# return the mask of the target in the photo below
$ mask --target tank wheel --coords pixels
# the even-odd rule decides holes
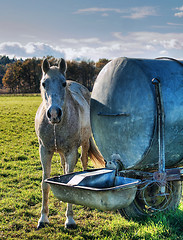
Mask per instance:
[[[181,181],[171,181],[166,183],[165,189],[165,193],[161,194],[160,193],[160,186],[158,182],[149,182],[141,186],[137,191],[137,192],[136,196],[134,200],[128,207],[124,208],[118,210],[121,215],[122,216],[128,219],[137,219],[154,214],[160,211],[171,210],[176,209],[178,206],[180,202],[182,194],[182,185]]]

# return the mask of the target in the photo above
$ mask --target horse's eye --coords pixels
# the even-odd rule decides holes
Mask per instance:
[[[45,87],[45,82],[42,82],[42,85],[44,89]]]
[[[62,86],[65,87],[66,87],[66,82],[62,83]]]

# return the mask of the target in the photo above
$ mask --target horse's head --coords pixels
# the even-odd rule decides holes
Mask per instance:
[[[61,120],[63,112],[63,108],[65,99],[66,91],[66,81],[65,76],[66,68],[66,64],[64,58],[59,61],[58,67],[54,66],[50,67],[49,63],[47,59],[44,59],[42,66],[42,71],[43,73],[41,81],[41,93],[46,110],[46,115],[50,123],[55,124],[59,123]]]

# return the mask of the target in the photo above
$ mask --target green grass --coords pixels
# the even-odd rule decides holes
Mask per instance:
[[[80,206],[74,206],[75,219],[78,225],[77,230],[68,230],[64,229],[65,214],[66,204],[59,202],[50,191],[49,201],[50,215],[49,214],[50,223],[49,227],[36,231],[37,223],[40,216],[41,202],[41,182],[42,170],[39,158],[37,138],[34,129],[34,119],[36,111],[41,101],[40,96],[32,96],[4,96],[0,97],[0,239],[95,239],[128,239],[132,240],[141,239],[183,239],[183,205],[182,203],[177,211],[159,214],[146,220],[141,222],[129,221],[123,218],[116,212],[106,212],[95,210]],[[58,155],[54,155],[52,166],[52,176],[62,174],[62,169],[60,166],[60,161]],[[81,165],[79,161],[76,168],[77,171],[81,170]]]

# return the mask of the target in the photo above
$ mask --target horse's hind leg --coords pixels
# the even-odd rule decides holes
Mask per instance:
[[[51,160],[53,155],[53,151],[52,153],[48,151],[41,145],[40,146],[40,157],[42,165],[43,170],[42,181],[42,203],[41,216],[38,222],[38,226],[37,227],[38,229],[43,227],[47,224],[49,223],[48,216],[49,211],[48,206],[48,198],[49,190],[50,188],[48,184],[44,182],[44,180],[50,177],[51,167]]]
[[[86,170],[88,165],[88,156],[89,144],[89,140],[86,140],[86,141],[82,143],[81,148],[81,160],[83,168],[83,170]]]

